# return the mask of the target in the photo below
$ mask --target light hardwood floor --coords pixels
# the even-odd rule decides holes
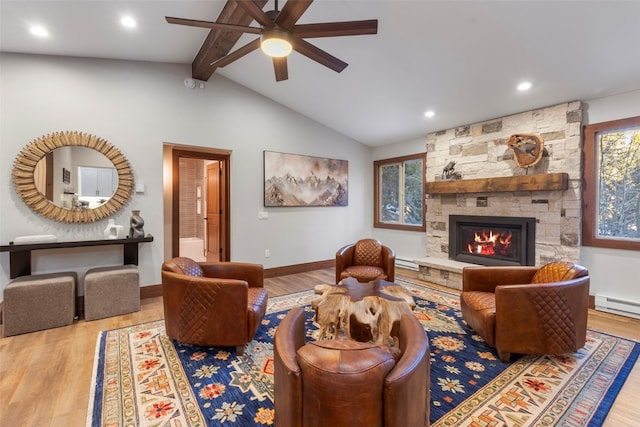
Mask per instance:
[[[85,426],[97,336],[100,331],[118,328],[163,318],[162,297],[142,299],[141,312],[88,322],[81,320],[70,326],[5,338],[0,338],[0,427],[60,426]],[[615,403],[604,425],[613,427],[638,425],[636,396],[640,395],[640,366],[636,364]],[[311,272],[266,279],[264,283],[271,297],[313,288],[316,284],[333,282],[334,269],[324,269]],[[589,311],[589,328],[640,341],[640,320],[593,311]],[[399,277],[417,280],[417,272],[402,269],[397,272]]]

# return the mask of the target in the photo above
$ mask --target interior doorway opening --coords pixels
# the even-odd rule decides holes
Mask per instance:
[[[230,223],[229,219],[230,195],[229,168],[230,152],[221,153],[217,151],[204,151],[198,147],[182,147],[172,150],[172,242],[171,247],[172,257],[185,256],[201,262],[205,262],[230,261]]]

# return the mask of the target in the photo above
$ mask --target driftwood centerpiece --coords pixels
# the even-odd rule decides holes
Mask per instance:
[[[397,336],[392,332],[394,324],[400,320],[402,314],[411,314],[415,304],[413,297],[405,288],[394,283],[379,279],[366,283],[359,283],[355,278],[346,278],[337,285],[317,285],[314,289],[320,296],[312,301],[312,306],[316,311],[316,321],[320,327],[318,339],[334,339],[343,337],[360,341],[372,341],[379,345],[397,344]]]

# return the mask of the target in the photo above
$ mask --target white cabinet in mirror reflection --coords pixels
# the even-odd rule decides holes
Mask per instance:
[[[118,184],[118,176],[115,168],[97,167],[86,167],[80,166],[78,169],[78,177],[79,195],[78,202],[84,206],[90,208],[94,208],[107,201],[114,193]]]

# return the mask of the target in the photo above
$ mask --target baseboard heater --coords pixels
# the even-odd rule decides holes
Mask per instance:
[[[395,262],[396,267],[408,269],[418,271],[418,265],[416,264],[411,260],[403,258],[400,258],[396,257]]]
[[[597,295],[595,297],[595,306],[596,310],[607,312],[640,319],[640,303],[603,295]]]

